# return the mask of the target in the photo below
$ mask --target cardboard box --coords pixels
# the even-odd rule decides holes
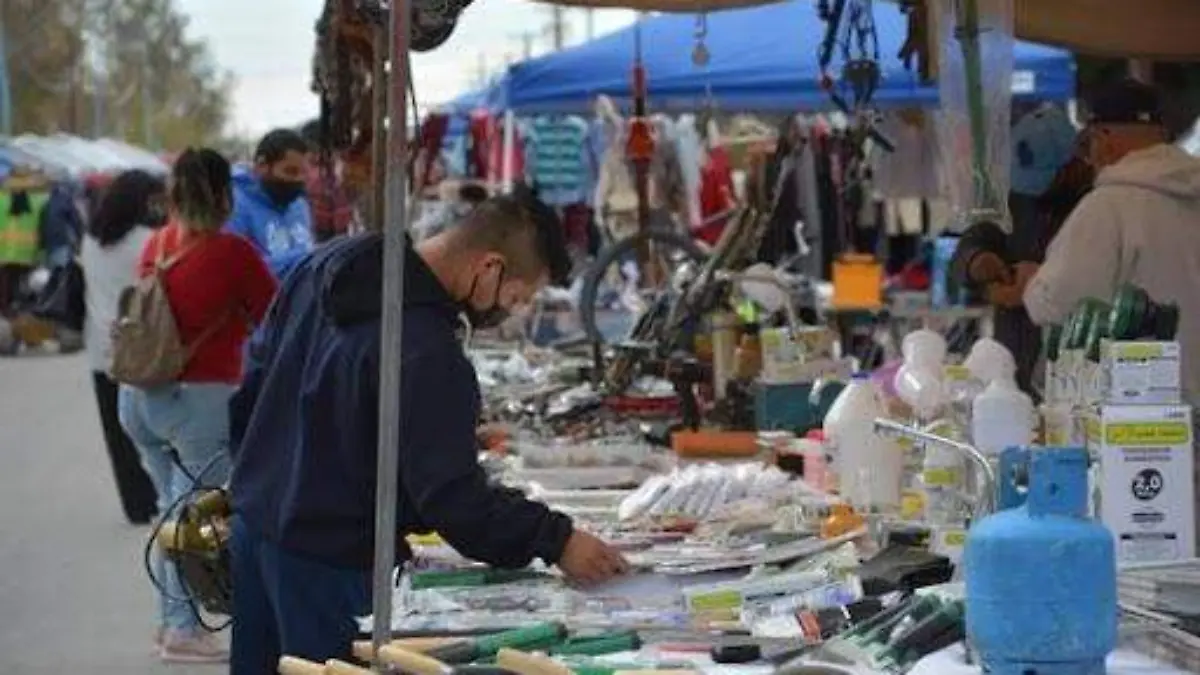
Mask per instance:
[[[1100,400],[1105,403],[1116,404],[1182,404],[1181,348],[1178,342],[1146,342],[1104,341],[1101,348]]]
[[[1093,492],[1095,513],[1114,533],[1118,562],[1134,563],[1189,559],[1195,555],[1193,444],[1192,408],[1185,405],[1105,405],[1096,407],[1086,420],[1088,447],[1099,461]]]

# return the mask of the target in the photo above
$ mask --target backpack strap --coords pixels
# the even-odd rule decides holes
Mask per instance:
[[[160,275],[166,272],[183,259],[188,254],[198,246],[202,239],[194,239],[179,249],[173,254],[169,256],[166,255],[166,247],[165,240],[167,237],[166,232],[157,238],[157,250],[155,258],[155,272]],[[180,238],[179,230],[176,228],[176,235],[174,239],[177,245]]]

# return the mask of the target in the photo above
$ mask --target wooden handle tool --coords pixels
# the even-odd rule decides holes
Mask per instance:
[[[362,668],[339,660],[329,660],[325,666],[325,675],[375,675],[370,671]]]
[[[278,671],[279,675],[326,675],[326,670],[324,665],[289,656],[284,656],[279,660]]]
[[[383,663],[392,666],[412,675],[449,675],[453,672],[452,668],[442,662],[420,653],[389,644],[380,648],[379,660]]]
[[[463,638],[455,637],[416,637],[396,639],[386,644],[422,654],[435,649],[463,642]],[[369,640],[358,640],[353,643],[352,652],[356,659],[365,662],[372,662],[374,658],[373,642]]]
[[[507,648],[497,651],[497,665],[502,668],[523,675],[573,675],[573,671],[557,661],[546,656],[524,652]]]

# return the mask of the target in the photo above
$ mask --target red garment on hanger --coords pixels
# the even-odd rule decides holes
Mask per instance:
[[[709,223],[709,219],[733,208],[735,202],[732,170],[727,152],[723,147],[708,149],[706,163],[701,169],[700,193],[699,197],[702,225],[693,232],[695,237],[711,245],[715,245],[719,240],[728,220],[728,216]]]
[[[471,113],[469,127],[472,141],[469,155],[468,170],[470,177],[484,180],[490,183],[502,182],[504,165],[503,156],[504,145],[503,126],[497,118],[486,111],[480,110]],[[514,135],[511,156],[512,177],[513,181],[518,181],[525,175],[524,146],[519,132],[514,127]]]
[[[419,131],[417,151],[414,155],[414,161],[420,157],[421,166],[416,166],[414,176],[419,175],[424,178],[423,185],[417,187],[419,188],[434,185],[437,181],[430,170],[432,163],[438,160],[449,125],[449,118],[446,114],[434,113],[426,116],[420,127]]]

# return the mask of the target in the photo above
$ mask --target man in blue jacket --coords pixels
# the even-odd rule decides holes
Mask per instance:
[[[243,385],[231,404],[234,611],[231,675],[273,673],[281,653],[319,661],[349,657],[356,617],[368,614],[373,553],[381,328],[382,239],[376,234],[336,239],[296,264],[252,344]],[[402,536],[434,530],[463,555],[503,568],[520,568],[536,558],[559,567],[570,579],[584,583],[604,580],[627,570],[623,557],[597,538],[574,528],[570,519],[513,491],[490,485],[478,462],[477,427],[481,396],[474,371],[457,337],[462,314],[478,329],[499,325],[513,308],[526,303],[547,280],[564,276],[569,265],[556,216],[532,198],[495,197],[481,204],[458,225],[407,249],[402,340],[401,429],[397,515],[399,561],[411,557]]]
[[[282,278],[291,267],[313,248],[311,209],[304,193],[309,171],[309,145],[299,133],[290,129],[277,129],[264,136],[256,148],[253,167],[235,172],[233,212],[228,226],[229,230],[245,237],[255,245],[277,278]]]

